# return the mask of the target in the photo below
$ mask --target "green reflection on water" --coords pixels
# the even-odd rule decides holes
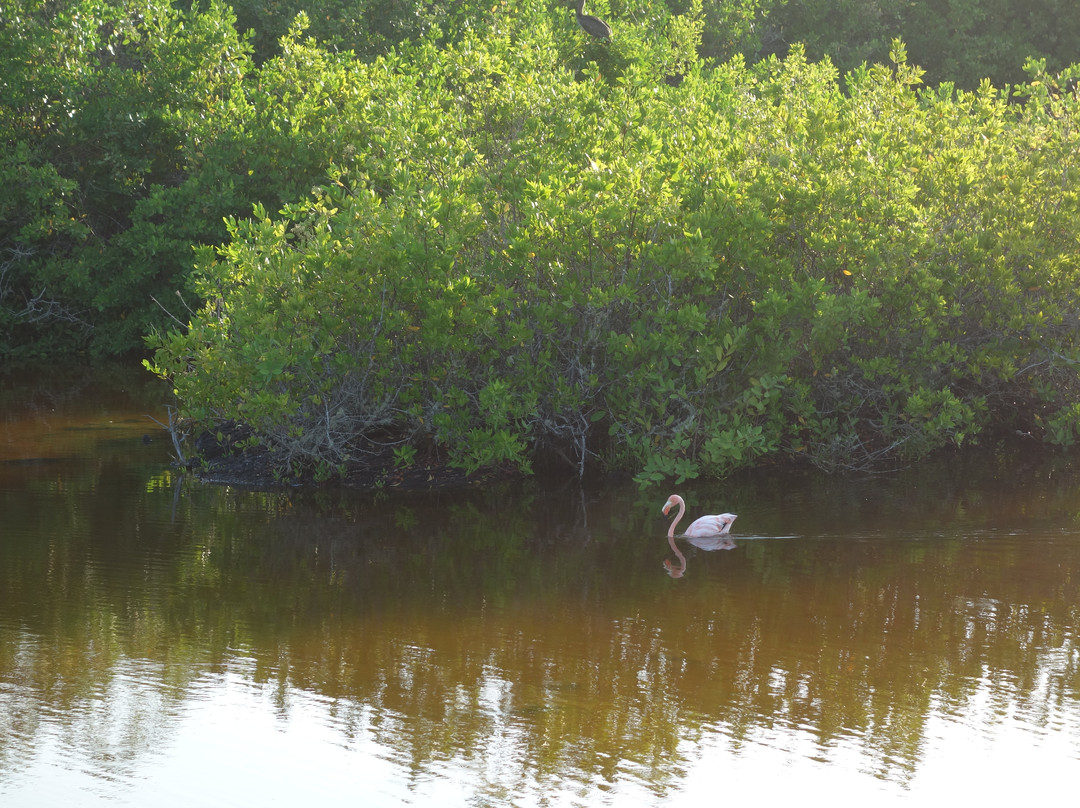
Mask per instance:
[[[288,721],[300,691],[323,696],[343,738],[369,737],[392,753],[396,767],[414,773],[462,760],[491,799],[559,782],[581,791],[630,778],[658,796],[675,787],[693,761],[686,749],[718,733],[735,757],[749,744],[807,735],[823,760],[839,759],[839,748],[857,747],[863,768],[892,783],[913,777],[923,759],[930,719],[946,714],[988,728],[1010,716],[1034,727],[1071,727],[1074,757],[1080,749],[1080,653],[1077,649],[1080,502],[1074,469],[1062,460],[1005,461],[999,452],[869,481],[772,472],[685,491],[692,512],[739,512],[735,550],[708,554],[686,545],[687,575],[672,581],[660,563],[670,555],[659,510],[667,492],[526,485],[435,493],[263,492],[201,485],[175,477],[163,442],[142,443],[139,415],[145,399],[60,412],[40,434],[99,435],[67,443],[57,460],[0,465],[0,713],[0,779],[34,756],[43,736],[56,726],[101,769],[121,779],[168,736],[186,705],[204,697],[206,681],[232,673],[269,688],[282,719]],[[8,435],[27,421],[25,414],[3,418]],[[95,431],[101,421],[123,426]]]

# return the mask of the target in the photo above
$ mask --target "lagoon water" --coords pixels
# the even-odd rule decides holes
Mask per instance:
[[[166,392],[139,372],[70,372],[39,380],[0,376],[0,806],[227,806],[357,804],[368,806],[676,806],[825,795],[842,804],[923,804],[929,797],[995,805],[1075,791],[1080,775],[1080,474],[1069,460],[996,446],[889,475],[855,478],[772,471],[680,487],[691,513],[736,511],[735,547],[712,553],[679,541],[684,570],[667,545],[661,506],[670,490],[620,485],[582,488],[572,479],[435,492],[261,491],[184,480],[170,465],[171,446],[147,415],[163,418]]]

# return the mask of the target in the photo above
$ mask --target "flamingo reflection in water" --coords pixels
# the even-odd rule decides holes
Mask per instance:
[[[735,542],[729,534],[730,528],[738,515],[725,513],[717,515],[709,515],[698,518],[688,526],[685,533],[681,534],[687,541],[700,549],[708,551],[729,550],[735,548]],[[675,528],[685,514],[685,502],[681,496],[673,494],[668,499],[663,507],[663,512],[666,516],[673,507],[678,506],[678,512],[669,527],[668,534],[669,544],[679,560],[678,565],[666,559],[664,565],[672,577],[682,577],[686,568],[686,560],[675,544]]]
[[[668,539],[670,547],[677,557],[678,562],[673,562],[669,559],[664,560],[664,566],[668,573],[673,578],[681,578],[685,572],[687,564],[685,557],[678,548],[675,542],[674,536],[669,533]]]

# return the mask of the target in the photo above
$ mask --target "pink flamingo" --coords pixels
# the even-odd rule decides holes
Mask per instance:
[[[690,524],[683,535],[689,538],[697,538],[721,536],[728,533],[737,515],[729,513],[715,515],[708,515],[699,518]],[[685,513],[685,503],[681,496],[673,494],[668,499],[663,507],[663,512],[666,516],[673,506],[678,506],[678,513],[669,528],[668,537],[673,539],[676,526]]]

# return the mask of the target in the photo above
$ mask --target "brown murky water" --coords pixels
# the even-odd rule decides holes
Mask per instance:
[[[56,376],[45,386],[0,376],[0,803],[4,806],[286,805],[591,806],[694,805],[748,797],[805,799],[810,791],[877,804],[954,798],[990,804],[1057,793],[1080,782],[1080,476],[1065,460],[1027,458],[992,447],[979,454],[873,480],[765,472],[713,485],[683,486],[692,513],[736,511],[734,548],[710,552],[681,541],[683,577],[670,578],[663,561],[682,567],[667,543],[660,508],[669,490],[523,485],[440,493],[262,492],[182,481],[169,467],[170,448],[144,414],[161,417],[163,391],[136,373]]]

